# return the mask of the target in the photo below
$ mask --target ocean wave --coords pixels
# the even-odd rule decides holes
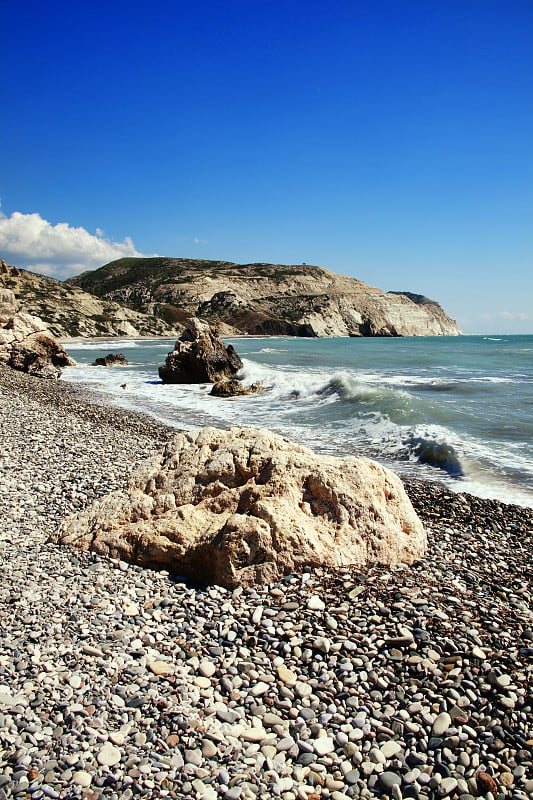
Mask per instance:
[[[244,365],[238,376],[247,384],[260,380],[266,391],[233,401],[209,396],[209,385],[163,385],[158,379],[157,369],[163,349],[169,349],[169,342],[110,340],[84,342],[79,351],[79,366],[65,369],[64,379],[88,384],[111,395],[113,403],[143,410],[179,428],[246,425],[266,427],[327,455],[366,455],[403,474],[442,481],[456,490],[533,505],[533,465],[530,453],[531,432],[529,414],[531,376],[526,365],[526,354],[500,347],[501,361],[481,361],[474,351],[472,368],[467,368],[460,350],[459,364],[437,363],[421,355],[420,372],[413,359],[390,358],[383,366],[364,357],[366,350],[346,353],[344,342],[339,355],[328,351],[329,342],[314,344],[321,358],[302,363],[301,343],[263,341],[253,351],[284,351],[282,355],[262,358],[249,351],[240,354]],[[82,363],[115,348],[123,350],[131,365],[127,372],[92,368]],[[131,389],[126,392],[120,387],[126,380]],[[512,355],[520,355],[522,360],[512,361]],[[289,358],[294,345],[294,359]]]
[[[82,351],[93,350],[106,350],[129,349],[139,347],[140,345],[136,340],[122,340],[110,339],[108,340],[92,340],[84,342],[76,342],[66,345],[69,352],[78,350]]]
[[[267,348],[263,348],[257,352],[261,353],[277,353],[288,352],[288,350],[283,348],[272,348],[268,347]]]

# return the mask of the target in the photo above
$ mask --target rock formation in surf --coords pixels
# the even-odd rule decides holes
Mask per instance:
[[[95,359],[91,366],[102,366],[106,367],[113,366],[125,366],[129,364],[124,354],[120,353],[110,353],[104,357],[100,357]]]
[[[375,562],[392,564],[417,560],[426,550],[426,535],[398,477],[371,459],[318,456],[308,449],[265,430],[238,428],[225,431],[208,428],[174,437],[162,454],[146,462],[133,476],[126,491],[113,492],[80,513],[66,520],[52,539],[146,566],[163,568],[201,584],[217,583],[229,587],[274,581],[291,572],[317,566],[336,567]]]
[[[231,379],[219,381],[213,385],[210,395],[218,397],[226,398],[259,393],[265,388],[258,382],[252,384],[248,387],[239,380],[233,378]]]
[[[187,320],[185,329],[176,342],[174,350],[168,354],[165,364],[159,368],[159,376],[164,383],[194,383],[217,382],[233,377],[242,366],[242,362],[231,344],[226,347],[213,328],[206,323],[196,318]]]

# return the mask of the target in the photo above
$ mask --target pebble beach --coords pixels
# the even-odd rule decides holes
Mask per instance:
[[[290,575],[276,585],[231,591],[218,587],[191,587],[173,576],[46,543],[63,518],[111,490],[124,487],[132,470],[177,432],[149,418],[110,407],[78,385],[35,379],[0,365],[0,493],[2,513],[0,535],[0,798],[71,798],[123,800],[138,797],[207,800],[394,798],[474,798],[528,800],[533,796],[533,714],[532,509],[450,492],[437,484],[406,481],[407,491],[428,532],[428,554],[413,565],[357,567]]]

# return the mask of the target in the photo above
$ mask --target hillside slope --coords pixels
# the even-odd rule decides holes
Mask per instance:
[[[188,315],[197,315],[219,325],[224,333],[246,333],[258,335],[353,336],[459,335],[459,328],[437,303],[414,293],[387,293],[353,278],[338,275],[321,267],[304,265],[275,265],[262,263],[241,265],[228,262],[159,258],[126,258],[111,262],[97,270],[84,273],[66,282],[105,299],[121,303],[132,309],[176,322]]]
[[[7,266],[4,262],[0,262],[0,297],[4,292],[6,301],[10,298],[10,313],[22,309],[28,313],[40,317],[54,336],[62,338],[70,337],[175,335],[177,332],[175,327],[152,315],[143,314],[107,299],[101,299],[84,291],[76,286],[67,284],[46,276]]]

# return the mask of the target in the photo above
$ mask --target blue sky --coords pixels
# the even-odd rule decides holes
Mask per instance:
[[[0,258],[61,277],[130,253],[227,260],[318,264],[385,289],[410,290],[438,299],[466,332],[533,332],[533,5],[530,0],[431,0],[299,2],[256,1],[96,3],[87,4],[26,2],[5,4],[0,15],[2,34],[2,123],[0,127]]]

